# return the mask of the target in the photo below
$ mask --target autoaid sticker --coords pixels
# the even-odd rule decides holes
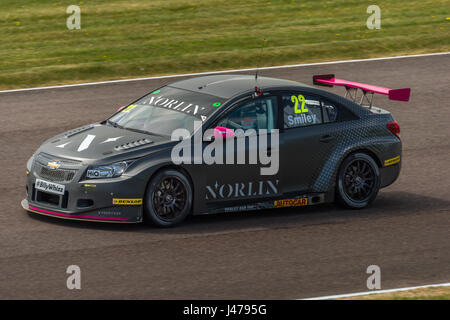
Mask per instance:
[[[131,105],[130,105],[122,110],[121,112],[123,113],[127,113],[136,107],[138,106],[133,104]]]
[[[136,199],[122,199],[114,198],[113,201],[113,205],[142,205],[142,198]]]
[[[291,100],[294,104],[294,107],[295,113],[306,113],[309,111],[305,106],[306,100],[304,96],[303,95],[299,95],[297,96],[293,95],[292,97],[291,95]],[[299,106],[300,104],[300,108]]]
[[[302,206],[306,206],[308,203],[308,198],[298,198],[296,199],[288,199],[278,200],[274,201],[274,203],[275,207],[280,208],[278,207],[283,207]]]
[[[397,163],[400,162],[400,156],[396,156],[396,157],[389,159],[385,160],[384,162],[384,166],[389,166]]]

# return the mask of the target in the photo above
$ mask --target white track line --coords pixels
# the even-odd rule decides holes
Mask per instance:
[[[411,290],[424,288],[439,287],[443,287],[450,286],[450,283],[444,283],[440,284],[436,284],[419,286],[403,288],[392,289],[382,290],[377,290],[365,292],[352,293],[346,294],[335,295],[325,296],[312,298],[302,299],[298,299],[301,300],[323,300],[336,299],[352,297],[368,295],[387,293],[406,291]]]
[[[52,89],[65,88],[83,86],[118,83],[137,81],[161,79],[174,78],[180,77],[195,76],[215,74],[218,74],[247,71],[255,71],[257,68],[247,68],[243,69],[225,70],[208,72],[192,73],[149,77],[126,79],[84,83],[76,84],[63,85],[39,87],[18,89],[4,90],[0,91],[0,93],[4,93],[28,91]],[[362,59],[345,60],[337,61],[322,62],[302,64],[287,65],[266,67],[262,67],[258,68],[260,70],[282,69],[289,68],[323,65],[335,64],[350,63],[371,61],[388,60],[407,58],[422,57],[442,55],[448,55],[450,52],[436,52],[438,53],[421,54],[386,57]]]

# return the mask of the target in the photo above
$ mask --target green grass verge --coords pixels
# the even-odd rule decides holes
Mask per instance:
[[[390,293],[386,293],[374,294],[363,296],[359,296],[341,299],[338,300],[450,300],[450,287],[429,287],[431,288],[426,288]]]
[[[60,1],[30,0],[23,2],[15,0],[2,0],[0,11],[0,88],[15,88],[167,74],[239,68],[297,63],[445,51],[450,51],[450,0],[381,0],[375,3],[381,8],[381,30],[369,30],[366,26],[368,2],[353,0],[318,1],[278,0],[199,0],[195,1],[177,0],[64,0]],[[67,30],[66,25],[66,8],[73,3],[81,7],[81,30]],[[260,49],[264,37],[266,46],[262,54]]]

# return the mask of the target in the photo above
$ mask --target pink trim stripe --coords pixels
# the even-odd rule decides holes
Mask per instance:
[[[59,213],[42,209],[37,208],[32,206],[29,206],[29,209],[37,211],[44,213],[60,216],[72,218],[83,218],[92,219],[107,220],[111,220],[122,221],[129,220],[128,218],[124,218],[104,217],[98,217],[82,215],[71,215]]]

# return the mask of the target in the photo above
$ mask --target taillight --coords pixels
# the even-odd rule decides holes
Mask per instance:
[[[399,138],[400,132],[400,128],[399,124],[395,121],[391,121],[386,125],[387,129]]]

